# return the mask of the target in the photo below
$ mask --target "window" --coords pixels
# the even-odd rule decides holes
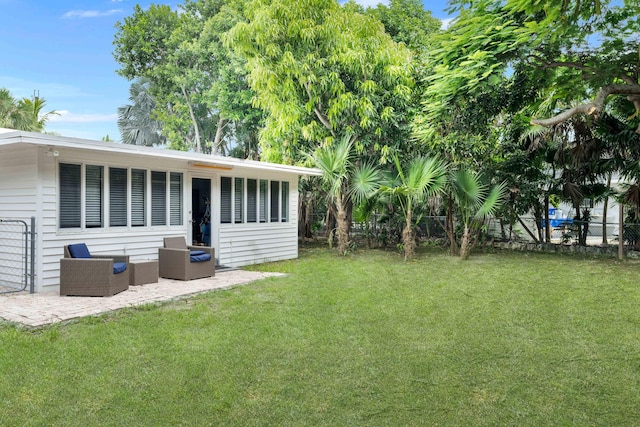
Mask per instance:
[[[167,200],[166,193],[166,172],[151,171],[151,225],[154,226],[166,225],[166,204]]]
[[[247,179],[247,223],[253,223],[257,222],[257,181],[254,179]]]
[[[220,213],[221,223],[231,223],[232,189],[232,181],[230,177],[221,177],[221,194]]]
[[[101,166],[87,165],[85,172],[85,188],[86,192],[85,199],[85,228],[94,228],[103,227],[103,167]]]
[[[132,169],[131,172],[131,225],[135,227],[146,226],[146,170]]]
[[[182,174],[180,173],[170,172],[170,225],[182,225],[183,221],[182,216]]]
[[[127,200],[128,196],[127,191],[127,169],[117,168],[109,168],[109,204],[110,208],[109,215],[109,226],[127,226]]]
[[[289,182],[284,182],[283,180],[282,185],[282,195],[281,222],[289,222],[289,209],[290,211],[289,202]]]
[[[234,223],[242,223],[244,220],[244,178],[235,178],[234,183]]]
[[[267,222],[268,210],[268,180],[260,180],[259,187],[259,222],[263,223]]]
[[[279,222],[279,200],[280,196],[279,191],[279,181],[271,181],[270,185],[271,187],[271,197],[270,218],[271,222]]]
[[[60,228],[79,228],[81,225],[81,165],[71,164],[65,164],[61,163],[59,166],[59,180]]]
[[[183,210],[184,206],[183,195],[183,174],[178,172],[151,171],[150,176],[148,170],[103,166],[59,163],[59,228],[99,228],[107,226],[112,227],[134,227],[149,226],[149,218],[152,226],[183,225],[184,219]],[[108,218],[104,217],[105,206],[108,206]]]

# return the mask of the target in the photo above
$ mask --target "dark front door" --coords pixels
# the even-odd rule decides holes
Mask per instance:
[[[211,246],[211,222],[212,218],[211,211],[211,179],[192,178],[192,239],[194,245],[198,245]]]

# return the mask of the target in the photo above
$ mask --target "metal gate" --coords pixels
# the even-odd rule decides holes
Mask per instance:
[[[25,291],[28,285],[32,294],[34,291],[34,279],[35,241],[35,217],[31,217],[30,225],[24,220],[10,219],[4,219],[0,218],[0,293],[18,292]]]

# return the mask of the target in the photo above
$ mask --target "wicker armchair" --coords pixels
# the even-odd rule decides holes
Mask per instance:
[[[77,244],[64,246],[64,257],[60,261],[60,295],[87,296],[111,296],[128,289],[129,285],[128,255],[91,255],[84,244]],[[80,250],[80,257],[77,251]]]
[[[164,247],[158,249],[159,271],[160,277],[186,281],[198,278],[210,277],[215,275],[215,257],[214,248],[202,246],[187,246],[184,237],[171,237],[169,238],[164,238]]]

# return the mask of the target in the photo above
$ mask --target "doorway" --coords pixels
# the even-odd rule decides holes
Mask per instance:
[[[212,218],[211,211],[211,179],[197,178],[192,178],[192,222],[192,237],[193,245],[211,246],[211,222]]]

